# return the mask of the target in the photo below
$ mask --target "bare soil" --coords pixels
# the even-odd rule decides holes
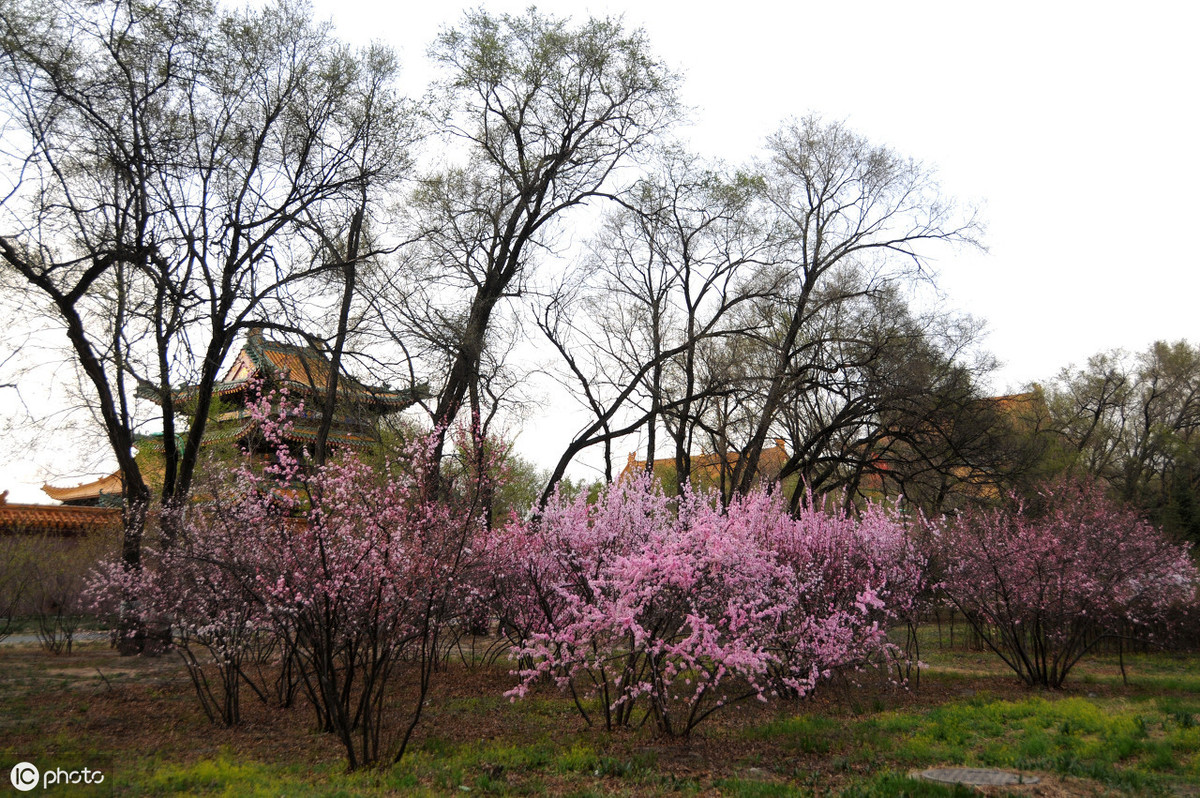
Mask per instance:
[[[1015,678],[969,669],[925,672],[916,691],[883,685],[832,685],[806,700],[781,707],[745,702],[716,714],[686,739],[658,739],[646,729],[611,733],[589,728],[552,687],[534,694],[533,709],[500,698],[515,682],[505,668],[449,664],[438,677],[416,734],[414,751],[436,744],[444,750],[466,745],[518,747],[534,740],[571,741],[586,745],[615,760],[648,761],[660,777],[652,791],[661,793],[663,781],[690,781],[704,794],[718,794],[722,779],[781,781],[833,791],[871,775],[881,764],[843,752],[803,753],[783,740],[746,734],[748,729],[789,714],[816,713],[835,718],[853,718],[864,712],[928,708],[983,693],[996,698],[1023,699],[1030,694]],[[306,770],[330,772],[339,768],[344,753],[333,735],[316,733],[314,715],[301,695],[289,709],[264,705],[247,689],[242,695],[243,724],[233,729],[212,725],[202,713],[179,656],[122,658],[102,643],[86,643],[71,657],[53,657],[30,645],[0,646],[0,751],[16,757],[48,756],[71,749],[102,754],[117,762],[189,764],[225,753],[249,761],[286,764]],[[627,794],[640,792],[636,784],[545,768],[533,774],[508,770],[501,764],[482,761],[477,767],[493,779],[515,788],[535,777],[539,792],[567,794],[585,787],[602,793],[618,788]],[[980,795],[1087,796],[1113,794],[1096,783],[1039,772],[1040,784],[1001,788],[977,788]],[[1069,689],[1066,694],[1108,695],[1118,688],[1090,683]],[[407,685],[400,685],[399,704],[408,707]],[[961,763],[927,763],[921,768]]]

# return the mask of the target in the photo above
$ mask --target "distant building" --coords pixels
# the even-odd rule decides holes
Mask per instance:
[[[741,456],[739,451],[729,451],[725,453],[703,453],[690,456],[692,483],[712,485],[728,484]],[[785,443],[782,439],[775,439],[773,447],[763,449],[758,462],[757,476],[759,480],[769,482],[777,479],[788,459]],[[655,475],[666,484],[674,478],[676,466],[675,456],[654,459],[652,466]],[[621,473],[622,477],[646,470],[646,461],[636,459],[636,452],[628,454],[627,464]]]
[[[94,481],[80,484],[73,487],[43,485],[42,489],[50,498],[60,502],[64,505],[82,507],[120,507],[122,503],[123,481],[119,471]]]
[[[255,448],[260,438],[259,426],[248,409],[249,403],[261,393],[286,391],[290,405],[304,404],[300,414],[291,418],[287,439],[302,446],[315,443],[323,411],[331,364],[324,350],[313,346],[302,346],[266,339],[261,328],[252,328],[243,347],[222,380],[214,385],[213,396],[217,411],[206,427],[205,444],[234,440],[244,447]],[[379,418],[410,407],[427,393],[424,385],[402,390],[363,384],[343,374],[339,379],[332,427],[328,438],[330,445],[368,448],[378,443]],[[185,407],[195,396],[195,386],[188,386],[174,393],[173,399],[178,406]]]
[[[119,526],[121,522],[121,512],[118,508],[108,507],[65,505],[15,504],[7,502],[8,490],[0,494],[0,535],[48,535],[69,537],[88,534]]]
[[[823,490],[847,491],[853,496],[878,501],[901,497],[918,507],[938,512],[976,502],[994,502],[1010,490],[1015,480],[1037,469],[1047,447],[1046,426],[1049,412],[1041,389],[1023,393],[970,399],[937,412],[914,416],[915,420],[902,417],[896,426],[882,426],[875,436],[850,444],[850,448],[831,454]],[[742,456],[738,450],[709,452],[691,456],[691,477],[694,484],[731,490],[731,479]],[[784,440],[775,438],[775,446],[762,449],[755,478],[760,483],[776,482],[790,458]],[[674,485],[676,464],[673,456],[653,460],[653,472],[664,485]],[[630,452],[622,476],[645,471],[647,462]],[[789,492],[804,475],[803,469],[787,478]]]
[[[291,420],[286,439],[300,448],[313,445],[317,436],[331,364],[323,349],[266,339],[261,328],[250,329],[245,344],[226,373],[213,389],[215,413],[206,426],[204,445],[233,442],[245,450],[257,450],[262,444],[261,430],[247,407],[259,392],[286,391],[291,405],[303,404],[303,410]],[[332,447],[369,448],[378,442],[380,418],[411,406],[426,394],[424,385],[402,390],[368,386],[343,374],[339,379],[333,422],[328,440]],[[122,477],[118,471],[101,479],[71,487],[44,485],[42,490],[51,498],[77,508],[121,507]],[[178,408],[186,408],[195,398],[195,385],[174,391],[173,400]],[[137,443],[150,454],[162,451],[161,436],[146,436]],[[161,466],[150,465],[146,471],[161,473]]]

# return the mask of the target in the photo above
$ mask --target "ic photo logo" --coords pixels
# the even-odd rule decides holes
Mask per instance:
[[[75,794],[81,787],[89,794],[93,794],[93,790],[99,789],[107,791],[108,785],[101,786],[105,780],[105,772],[96,768],[85,768],[74,770],[67,770],[60,768],[41,770],[30,762],[19,762],[9,771],[9,778],[12,785],[18,791],[27,792],[40,786],[42,790],[49,790],[56,787],[65,788]]]
[[[18,790],[23,792],[31,790],[39,784],[40,780],[40,773],[37,767],[27,762],[20,762],[15,765],[10,772],[10,780],[13,786]]]

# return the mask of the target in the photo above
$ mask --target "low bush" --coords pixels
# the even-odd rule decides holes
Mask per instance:
[[[897,651],[887,638],[887,626],[910,613],[922,586],[923,562],[897,519],[875,508],[856,520],[814,505],[792,518],[777,497],[760,492],[723,508],[716,496],[689,492],[673,501],[648,477],[620,481],[603,491],[596,501],[554,499],[537,518],[511,524],[497,535],[496,593],[500,612],[518,642],[522,683],[511,695],[522,696],[538,679],[551,678],[574,698],[577,709],[590,724],[597,713],[606,728],[636,725],[648,719],[665,735],[685,735],[714,711],[744,699],[805,695],[830,674],[886,662]]]
[[[1097,485],[1060,480],[1042,493],[1043,507],[1036,512],[1015,498],[1009,508],[969,512],[947,523],[935,540],[936,556],[944,568],[942,588],[949,601],[963,613],[982,641],[1030,686],[1061,687],[1074,666],[1100,641],[1122,635],[1147,635],[1164,628],[1164,622],[1195,606],[1200,577],[1185,545],[1173,543],[1129,508],[1113,503]]]

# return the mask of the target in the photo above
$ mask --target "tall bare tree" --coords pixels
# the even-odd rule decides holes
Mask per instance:
[[[431,413],[436,428],[444,432],[470,398],[480,396],[481,367],[491,328],[505,313],[509,300],[525,291],[529,268],[539,250],[553,246],[558,223],[570,211],[612,191],[619,167],[630,162],[676,113],[675,77],[651,56],[642,31],[626,32],[618,21],[589,19],[576,26],[531,10],[519,16],[470,12],[460,25],[441,34],[431,52],[445,74],[437,88],[445,102],[444,136],[451,162],[458,155],[462,160],[429,176],[415,198],[415,226],[425,234],[422,246],[410,261],[399,292],[409,344],[431,360],[440,383]]]
[[[394,65],[390,58],[362,58],[334,40],[327,25],[314,24],[306,11],[283,2],[253,11],[223,12],[209,4],[166,0],[150,3],[114,0],[86,4],[8,0],[2,5],[3,105],[19,127],[7,140],[20,142],[8,154],[21,179],[4,201],[0,249],[5,267],[51,301],[89,385],[124,480],[126,509],[125,561],[136,568],[151,492],[134,456],[135,435],[142,427],[135,394],[138,388],[155,399],[164,458],[163,507],[181,507],[191,487],[218,373],[240,330],[253,324],[276,324],[287,287],[342,265],[317,257],[291,234],[311,227],[325,207],[358,200],[386,166],[374,144],[376,88],[390,80]],[[189,383],[184,402],[177,389]]]
[[[809,335],[821,320],[865,291],[875,291],[901,280],[928,274],[931,244],[975,243],[980,228],[972,215],[963,215],[943,196],[929,169],[886,148],[875,146],[840,123],[825,123],[814,116],[791,122],[769,140],[769,161],[763,166],[768,195],[783,229],[785,254],[780,257],[782,291],[777,302],[761,311],[778,322],[777,333],[769,342],[764,384],[746,442],[741,448],[732,479],[733,491],[744,494],[754,483],[764,446],[788,399],[801,386],[817,378],[822,368],[820,339]]]
[[[705,403],[731,389],[724,376],[704,372],[701,355],[710,341],[748,334],[740,308],[769,295],[775,289],[767,266],[773,256],[772,231],[761,224],[761,183],[750,176],[703,164],[693,155],[673,146],[660,153],[653,170],[623,195],[621,208],[610,214],[577,281],[587,292],[573,313],[562,313],[561,300],[552,306],[558,312],[542,314],[542,331],[558,350],[566,369],[565,380],[585,397],[592,419],[569,445],[555,472],[561,474],[572,457],[592,445],[604,445],[606,464],[611,464],[611,443],[633,429],[645,429],[647,469],[652,468],[658,449],[660,427],[668,434],[677,488],[688,482],[692,450]]]

